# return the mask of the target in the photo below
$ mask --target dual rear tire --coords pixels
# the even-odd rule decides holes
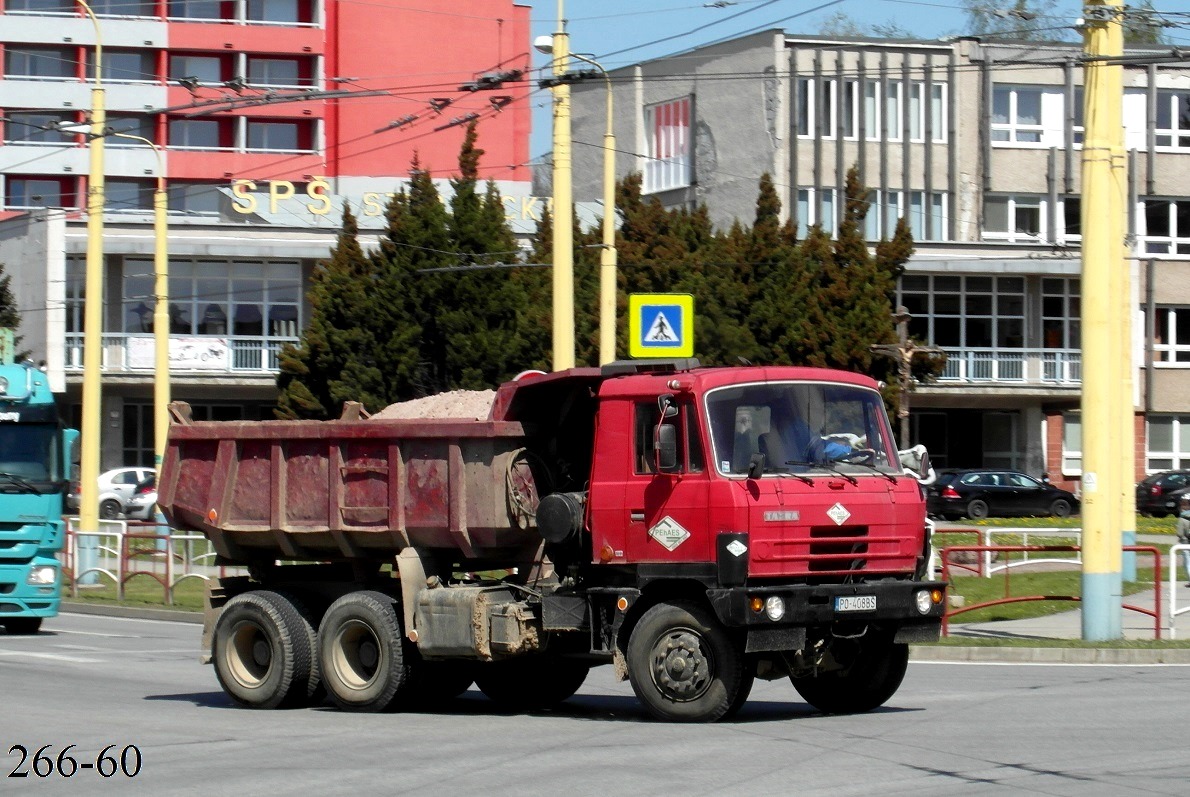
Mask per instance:
[[[311,615],[301,602],[281,592],[258,590],[237,595],[227,602],[215,627],[212,653],[217,678],[226,693],[236,702],[246,707],[268,709],[306,705],[315,698],[319,691],[320,671],[315,652],[315,633]]]

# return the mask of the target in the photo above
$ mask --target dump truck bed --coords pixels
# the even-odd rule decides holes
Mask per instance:
[[[524,449],[524,429],[519,422],[484,420],[368,420],[175,423],[171,428],[159,491],[159,504],[172,526],[204,532],[221,556],[238,562],[265,559],[320,560],[342,558],[388,558],[407,546],[458,550],[464,559],[505,556],[536,547],[540,541],[530,521],[538,497]]]

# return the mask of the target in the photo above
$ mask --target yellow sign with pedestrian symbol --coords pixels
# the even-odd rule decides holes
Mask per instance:
[[[693,337],[694,315],[692,294],[629,294],[629,353],[631,357],[646,358],[673,357],[681,358],[692,357],[694,352]]]

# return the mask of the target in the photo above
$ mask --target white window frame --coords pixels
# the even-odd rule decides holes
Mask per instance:
[[[1000,147],[1010,146],[1040,148],[1054,145],[1048,134],[1047,117],[1052,110],[1051,103],[1047,101],[1047,94],[1057,94],[1061,96],[1059,89],[1038,85],[995,84],[993,88],[992,107],[992,114],[990,118],[991,140],[993,146]],[[1020,122],[1020,96],[1026,93],[1037,95],[1038,118],[1036,123]],[[996,122],[996,97],[1007,92],[1008,106],[1004,121]],[[1037,140],[1031,140],[1035,135]],[[998,132],[1002,137],[997,138]]]
[[[1048,230],[1047,217],[1048,201],[1044,196],[1031,194],[1007,194],[1005,195],[985,195],[982,236],[983,240],[1002,240],[1012,242],[1038,242],[1047,240]],[[1007,230],[993,230],[988,225],[988,215],[987,208],[990,203],[1004,201],[1006,206]],[[1036,233],[1018,230],[1017,213],[1026,209],[1036,209],[1038,220]]]
[[[1190,213],[1188,213],[1185,225],[1179,225],[1178,205],[1190,206],[1190,200],[1177,198],[1145,197],[1140,201],[1137,216],[1137,251],[1147,255],[1183,257],[1190,253]],[[1161,205],[1165,206],[1168,217],[1169,235],[1160,235],[1150,234],[1148,228],[1148,214],[1150,209],[1158,210]],[[1188,229],[1180,229],[1184,226]]]
[[[1082,473],[1082,445],[1081,414],[1077,411],[1067,411],[1062,413],[1062,450],[1061,471],[1064,476],[1079,477]]]
[[[1185,120],[1184,124],[1179,124],[1178,104],[1183,102],[1190,106],[1190,89],[1157,89],[1157,97],[1158,113],[1164,103],[1170,112],[1170,127],[1155,127],[1155,148],[1159,151],[1181,152],[1190,151],[1190,119]],[[1162,138],[1169,139],[1163,143]]]
[[[1168,470],[1190,469],[1190,416],[1186,415],[1151,413],[1146,419],[1145,453],[1146,473],[1152,473]],[[1167,449],[1156,449],[1152,448],[1153,426],[1168,423],[1171,446]]]
[[[1154,328],[1155,334],[1152,344],[1154,367],[1161,368],[1176,368],[1181,369],[1190,368],[1190,306],[1170,305],[1160,305],[1155,308]],[[1179,342],[1179,329],[1187,334],[1183,337],[1186,342]]]
[[[798,239],[805,239],[810,227],[819,223],[825,232],[833,238],[837,232],[836,189],[818,189],[800,186],[797,190],[798,229],[797,233]]]

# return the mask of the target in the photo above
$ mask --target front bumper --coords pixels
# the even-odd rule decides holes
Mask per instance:
[[[58,582],[51,585],[28,585],[27,580],[31,565],[27,564],[18,565],[0,565],[0,617],[52,617],[58,613],[60,602],[61,580],[61,571],[58,569]],[[33,564],[38,565],[56,563],[56,561],[38,559]]]
[[[916,638],[931,635],[939,627],[946,610],[946,582],[881,581],[856,584],[820,584],[746,585],[733,588],[707,590],[707,596],[721,622],[728,627],[746,629],[749,636],[749,649],[782,649],[798,639],[807,628],[847,627],[877,625],[891,629],[912,629]],[[771,596],[780,596],[785,603],[785,614],[774,622],[763,611],[752,611],[752,598],[758,597],[762,602]],[[862,597],[875,599],[875,609],[841,610],[837,598]],[[933,602],[926,613],[917,610],[916,593],[922,590],[939,590],[944,600]]]

